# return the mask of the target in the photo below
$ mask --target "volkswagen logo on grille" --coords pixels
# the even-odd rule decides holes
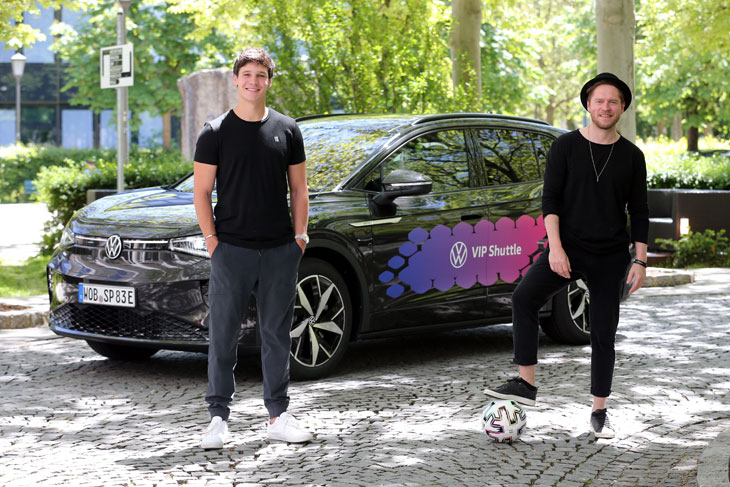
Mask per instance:
[[[467,250],[466,246],[463,242],[457,241],[459,242],[454,243],[450,251],[450,262],[453,268],[461,268],[465,264],[467,257]]]
[[[121,253],[122,249],[122,242],[121,238],[117,235],[113,235],[107,239],[105,246],[105,252],[107,256],[111,259],[115,259],[119,257]]]

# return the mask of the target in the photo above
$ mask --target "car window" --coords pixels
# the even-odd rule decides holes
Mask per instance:
[[[495,185],[502,184],[507,184],[540,179],[541,175],[534,152],[531,135],[527,132],[511,129],[482,129],[477,131],[477,136],[479,148],[489,184]]]
[[[390,118],[352,119],[343,118],[305,121],[299,124],[304,143],[307,168],[307,182],[311,193],[331,190],[392,137],[393,131],[410,119],[394,117]],[[173,188],[179,191],[193,191],[193,178],[191,176]]]
[[[417,172],[430,178],[433,182],[433,192],[453,191],[470,187],[470,170],[463,131],[457,130],[450,130],[424,134],[410,141],[400,148],[380,165],[368,179],[364,189],[376,191],[381,191],[380,182],[382,178],[396,170],[404,170]]]
[[[538,169],[542,177],[546,166],[548,153],[554,141],[554,138],[541,134],[532,134],[534,146],[538,164]]]

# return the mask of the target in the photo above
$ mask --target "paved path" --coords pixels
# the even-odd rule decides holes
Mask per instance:
[[[618,439],[594,441],[587,433],[590,348],[563,346],[542,336],[539,407],[528,410],[528,430],[514,446],[492,443],[478,431],[478,414],[485,401],[483,386],[511,376],[511,326],[499,326],[424,337],[377,341],[354,346],[336,375],[323,381],[291,384],[291,412],[319,434],[313,443],[303,446],[265,442],[260,372],[255,357],[242,359],[237,373],[238,387],[231,424],[232,440],[225,450],[205,452],[198,448],[200,432],[208,419],[202,400],[206,379],[206,361],[203,355],[164,352],[144,363],[113,363],[94,354],[83,342],[51,336],[41,328],[0,331],[0,485],[167,486],[189,485],[384,486],[678,486],[696,485],[698,463],[704,449],[722,430],[730,427],[730,342],[727,272],[709,272],[692,285],[675,287],[671,293],[645,289],[624,304],[617,346],[617,373],[610,405]],[[702,295],[691,292],[692,286],[704,286]]]

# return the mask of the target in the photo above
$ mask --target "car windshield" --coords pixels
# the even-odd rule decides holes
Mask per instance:
[[[307,180],[310,192],[319,192],[332,190],[347,176],[390,138],[395,128],[411,120],[411,118],[395,117],[389,118],[357,118],[353,116],[310,120],[299,124],[303,136],[307,162]],[[192,175],[175,186],[175,190],[191,192],[194,188]]]

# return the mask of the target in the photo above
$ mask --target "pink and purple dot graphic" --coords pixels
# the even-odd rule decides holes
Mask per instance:
[[[408,234],[409,241],[400,246],[397,254],[388,261],[388,270],[380,274],[379,281],[390,284],[385,293],[393,299],[402,295],[407,288],[420,295],[431,289],[446,291],[456,286],[466,289],[478,283],[488,287],[500,280],[511,284],[522,277],[539,253],[539,242],[547,236],[542,215],[536,219],[528,215],[524,215],[515,220],[505,216],[494,223],[484,219],[473,225],[463,221],[452,228],[440,224],[429,231],[418,227]]]

